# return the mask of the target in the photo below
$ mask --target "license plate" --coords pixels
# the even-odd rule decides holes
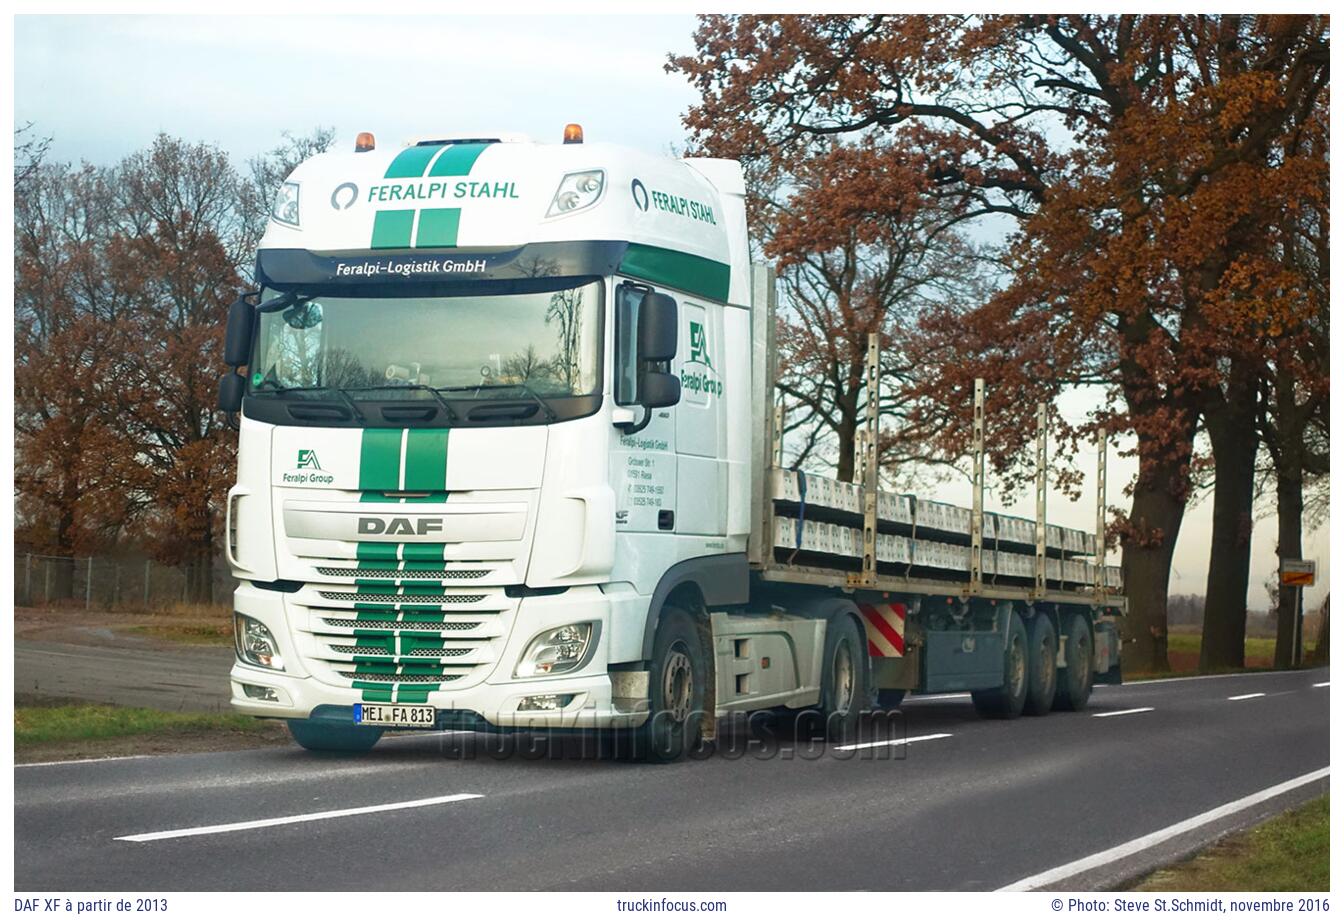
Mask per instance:
[[[421,728],[432,728],[436,722],[436,711],[434,706],[412,706],[377,704],[354,704],[354,723],[361,724]]]

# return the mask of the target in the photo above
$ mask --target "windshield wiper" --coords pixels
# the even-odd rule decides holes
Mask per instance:
[[[371,390],[399,391],[400,390],[429,392],[444,410],[449,420],[454,421],[458,420],[456,414],[442,394],[442,390],[425,384],[403,384],[395,386],[384,386],[364,388]]]
[[[291,386],[268,388],[264,391],[276,394],[304,392],[331,392],[337,394],[351,410],[355,418],[361,421],[366,421],[366,416],[358,407],[346,388],[331,386]],[[365,388],[349,388],[357,391]]]
[[[550,403],[525,382],[517,382],[515,383],[505,383],[470,385],[442,388],[448,390],[492,390],[516,388],[522,390],[524,394],[530,397],[541,407],[545,414],[549,423],[558,420],[558,415],[554,410]]]

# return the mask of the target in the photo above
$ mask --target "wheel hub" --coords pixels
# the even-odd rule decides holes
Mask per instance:
[[[679,647],[674,647],[669,654],[663,675],[663,703],[673,720],[679,723],[686,721],[690,714],[693,692],[693,674],[690,659],[685,650]]]

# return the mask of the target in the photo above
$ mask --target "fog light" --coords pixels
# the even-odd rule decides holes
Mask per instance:
[[[575,623],[547,630],[536,636],[529,644],[521,657],[514,677],[539,677],[564,673],[575,669],[586,663],[594,631],[592,623]]]
[[[283,659],[273,636],[267,627],[256,619],[234,612],[234,631],[236,652],[240,660],[260,667],[284,671]]]
[[[571,703],[574,698],[575,694],[550,694],[523,697],[518,706],[518,711],[556,711],[561,710]]]
[[[279,698],[273,688],[247,684],[241,684],[244,694],[250,699],[272,702],[279,702]]]

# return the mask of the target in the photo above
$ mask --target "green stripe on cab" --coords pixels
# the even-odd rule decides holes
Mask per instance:
[[[448,429],[409,429],[406,452],[404,491],[444,491],[446,482]]]
[[[470,173],[477,159],[488,145],[484,144],[452,144],[432,163],[427,176],[438,177],[464,176]]]
[[[403,437],[403,429],[379,429],[369,428],[362,432],[359,475],[359,486],[360,490],[394,491],[400,489],[401,448]]]
[[[385,174],[385,178],[389,179],[410,178],[418,178],[423,176],[427,167],[434,156],[444,149],[444,145],[409,146],[400,151],[390,164]]]
[[[435,247],[457,247],[461,209],[453,208],[445,209],[425,209],[421,210],[416,232],[415,248]]]
[[[371,242],[371,249],[410,248],[415,215],[415,209],[406,210],[382,210],[375,213]]]
[[[690,254],[648,245],[630,243],[617,271],[660,285],[681,290],[720,302],[726,302],[728,296],[731,270],[728,264]]]

